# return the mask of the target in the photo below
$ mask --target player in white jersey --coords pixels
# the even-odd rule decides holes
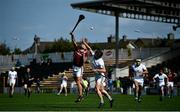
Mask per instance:
[[[105,81],[105,74],[106,70],[103,59],[102,58],[103,52],[100,50],[96,50],[95,53],[94,53],[89,45],[84,41],[83,42],[90,51],[93,57],[92,58],[92,64],[93,70],[95,74],[95,82],[96,80],[95,88],[98,95],[100,99],[100,102],[98,108],[102,108],[104,104],[104,102],[103,95],[104,95],[108,98],[110,103],[110,107],[112,108],[113,104],[113,100],[112,98],[104,88],[105,84],[106,86]]]
[[[168,78],[166,74],[164,74],[162,69],[160,69],[159,73],[154,76],[153,79],[154,82],[158,82],[158,84],[160,91],[160,100],[161,102],[164,96],[164,89],[166,85],[167,87],[168,82]]]
[[[17,72],[15,71],[15,67],[12,67],[12,70],[9,71],[8,76],[8,81],[7,81],[9,85],[10,89],[9,90],[9,96],[12,97],[14,93],[14,89],[16,82],[17,76]]]
[[[132,70],[134,77],[135,92],[135,100],[138,100],[136,101],[141,102],[141,92],[143,88],[144,82],[144,78],[148,73],[147,69],[145,65],[141,63],[141,59],[136,59],[134,64],[132,66]]]
[[[60,89],[57,95],[60,95],[64,87],[65,92],[65,96],[67,96],[67,81],[68,79],[66,75],[65,76],[65,72],[64,71],[62,77],[61,82]]]

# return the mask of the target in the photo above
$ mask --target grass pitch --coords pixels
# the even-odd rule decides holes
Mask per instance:
[[[102,109],[98,109],[99,99],[97,95],[95,94],[89,94],[83,101],[79,103],[75,103],[76,95],[72,94],[68,94],[68,96],[64,96],[62,93],[59,97],[58,95],[49,93],[50,94],[41,93],[43,94],[32,94],[30,98],[31,99],[29,99],[22,94],[16,94],[11,98],[6,94],[0,94],[0,111],[51,111],[173,111],[180,111],[180,96],[176,96],[171,99],[170,98],[166,98],[162,101],[163,102],[159,101],[159,96],[155,95],[144,95],[141,103],[136,103],[138,102],[134,101],[134,97],[129,95],[113,94],[112,96],[114,100],[114,103],[113,108],[110,108],[108,99],[105,98],[105,104],[103,108]]]

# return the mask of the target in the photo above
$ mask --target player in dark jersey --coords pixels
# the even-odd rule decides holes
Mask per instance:
[[[174,84],[174,80],[177,75],[176,73],[171,71],[170,69],[169,72],[167,75],[169,80],[168,85],[168,95],[171,99],[173,95]]]
[[[30,68],[27,68],[27,70],[25,74],[24,73],[23,81],[24,85],[25,95],[25,97],[28,92],[28,98],[30,98],[31,90],[31,86],[33,82],[34,78],[32,77]]]
[[[77,44],[74,37],[73,33],[70,33],[71,37],[74,47],[73,63],[73,76],[78,88],[78,95],[79,93],[77,100],[74,102],[78,102],[82,101],[83,97],[83,91],[82,91],[83,89],[82,84],[83,68],[84,62],[86,62],[87,56],[87,50],[85,45],[83,44],[77,45]]]

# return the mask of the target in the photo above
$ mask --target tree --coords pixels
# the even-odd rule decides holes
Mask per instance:
[[[71,41],[67,39],[63,39],[62,36],[60,39],[56,40],[55,41],[52,46],[53,47],[48,48],[47,46],[47,48],[44,52],[44,53],[55,52],[66,52],[73,51],[73,45]]]
[[[14,50],[14,54],[21,54],[22,52],[20,48],[15,48]]]
[[[8,47],[7,46],[5,43],[0,43],[0,55],[5,55],[10,54],[10,48]]]

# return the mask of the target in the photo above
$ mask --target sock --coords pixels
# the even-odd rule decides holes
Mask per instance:
[[[28,98],[30,98],[30,91],[28,91]]]
[[[103,96],[100,96],[100,103],[104,103],[104,101]]]
[[[103,93],[111,102],[112,98],[106,91],[103,91]]]

